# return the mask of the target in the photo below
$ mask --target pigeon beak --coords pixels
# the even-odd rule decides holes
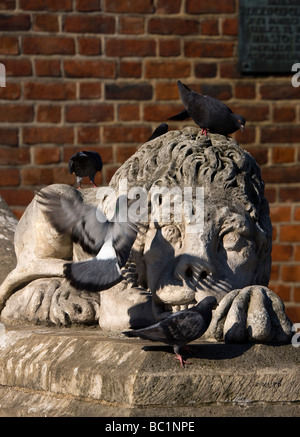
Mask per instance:
[[[244,125],[240,125],[240,129],[243,131],[245,127]]]

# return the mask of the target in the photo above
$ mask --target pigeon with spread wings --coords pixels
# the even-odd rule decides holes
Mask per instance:
[[[101,210],[101,209],[85,203],[78,199],[69,199],[54,192],[46,192],[42,190],[38,194],[38,202],[44,206],[44,212],[56,230],[61,233],[71,235],[73,241],[78,242],[87,253],[91,254],[93,258],[78,262],[72,262],[64,264],[64,273],[66,277],[75,288],[95,292],[109,288],[121,280],[122,276],[121,269],[126,263],[138,231],[137,224],[127,218],[127,196],[120,196],[117,200],[115,213],[110,222]]]

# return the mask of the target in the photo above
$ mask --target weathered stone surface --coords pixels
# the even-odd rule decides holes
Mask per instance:
[[[114,289],[101,292],[101,303],[99,311],[99,326],[105,331],[107,326],[109,326],[111,331],[122,332],[120,331],[125,330],[130,326],[135,328],[147,326],[153,324],[155,321],[152,310],[152,302],[151,295],[148,291],[133,288],[123,289],[114,286]],[[114,307],[114,318],[111,317],[111,308]]]
[[[291,337],[291,323],[285,313],[285,308],[283,303],[279,297],[267,287],[255,285],[253,285],[239,290],[234,290],[226,295],[222,300],[214,312],[212,322],[206,334],[220,341],[224,339],[226,342],[237,343],[245,341],[256,342],[288,342]]]
[[[19,222],[15,232],[15,250],[18,262],[16,268],[10,272],[3,282],[0,288],[0,310],[4,307],[6,302],[13,293],[18,289],[24,287],[32,281],[39,278],[63,277],[63,265],[64,261],[72,256],[72,243],[70,237],[58,234],[49,223],[45,221],[44,216],[36,199],[34,199],[27,208]],[[74,191],[65,184],[64,195],[69,196],[74,195]]]
[[[98,293],[91,295],[84,291],[79,291],[71,287],[66,281],[61,278],[43,278],[32,280],[32,282],[19,290],[12,295],[8,305],[2,310],[1,319],[4,323],[16,324],[32,322],[37,324],[42,323],[46,325],[59,325],[80,324],[93,325],[99,317],[99,307],[100,297]]]
[[[0,268],[0,285],[2,282],[10,272],[16,265],[17,261],[14,249],[14,236],[15,232],[18,222],[16,218],[2,197],[0,195],[0,257],[1,261]]]
[[[71,328],[64,329],[35,327],[19,328],[6,326],[6,332],[0,338],[0,372],[1,416],[146,416],[223,416],[232,415],[245,416],[258,415],[300,416],[300,394],[299,375],[300,357],[299,350],[291,345],[273,346],[258,344],[228,344],[212,342],[193,342],[194,352],[188,357],[192,364],[182,369],[174,359],[171,348],[137,339],[125,339],[116,335],[109,338],[96,328],[86,328],[82,330]]]

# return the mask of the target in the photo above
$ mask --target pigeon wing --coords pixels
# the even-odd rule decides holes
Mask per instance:
[[[38,201],[46,207],[44,211],[55,228],[59,232],[71,235],[74,242],[78,242],[87,252],[96,255],[100,250],[108,234],[112,237],[112,244],[116,252],[120,267],[125,264],[129,256],[131,248],[136,238],[138,228],[136,224],[123,216],[123,221],[119,221],[122,217],[116,212],[111,222],[107,219],[101,209],[84,203],[78,199],[69,199],[54,192],[50,193],[41,191],[38,195]]]
[[[159,322],[148,327],[141,329],[129,331],[125,331],[122,333],[129,337],[138,337],[149,340],[153,341],[157,341],[167,343],[169,343],[169,341],[165,334],[164,330],[161,325],[162,322]]]
[[[102,158],[101,157],[97,152],[91,151],[82,151],[94,162],[97,171],[101,171],[103,166]]]
[[[70,174],[73,174],[74,172],[74,162],[72,158],[71,158],[68,163],[68,170]]]
[[[225,135],[235,132],[237,129],[236,124],[233,117],[232,118],[233,113],[231,109],[227,105],[221,101],[210,96],[203,96],[205,100],[205,109],[208,119],[208,127],[212,133],[219,133]]]
[[[202,128],[209,128],[210,119],[210,115],[209,110],[205,105],[205,97],[196,93],[192,92],[189,97],[189,103],[188,110],[191,117],[195,122],[197,124]]]
[[[184,84],[180,81],[177,81],[180,97],[186,109],[187,114],[194,120],[196,124],[203,128],[208,128],[207,124],[209,120],[209,110],[205,106],[206,100],[204,96],[191,90]]]
[[[111,229],[112,235],[112,243],[116,253],[120,267],[124,266],[127,261],[133,244],[136,238],[138,230],[137,226],[131,222],[120,223],[116,222],[117,223],[113,223],[112,230]]]
[[[120,267],[124,266],[129,256],[131,248],[136,238],[138,230],[137,224],[129,216],[129,211],[128,207],[129,201],[125,195],[121,195],[117,200],[115,213],[110,224],[110,229],[112,241],[112,244],[115,250],[118,261]]]
[[[72,285],[79,289],[83,289],[93,292],[100,291],[106,289],[119,282],[122,276],[120,268],[126,263],[137,234],[138,228],[134,223],[126,220],[124,222],[116,221],[125,215],[115,213],[114,220],[108,221],[106,217],[101,210],[91,205],[85,204],[79,199],[69,199],[54,192],[45,192],[41,191],[38,195],[38,201],[45,207],[44,211],[53,225],[59,232],[70,234],[74,242],[79,242],[83,249],[96,257],[92,259],[73,263],[66,263],[64,266],[64,272],[66,277]]]
[[[215,98],[210,96],[202,95],[192,91],[188,97],[188,110],[191,117],[200,127],[208,129],[213,133],[228,134],[237,130],[232,115],[233,114],[230,108],[226,104]]]
[[[70,234],[74,242],[78,242],[88,253],[95,254],[99,251],[102,246],[110,225],[102,211],[98,208],[91,205],[85,204],[79,199],[69,199],[54,192],[51,193],[42,191],[38,193],[38,202],[45,206],[45,213],[57,231],[66,234]]]
[[[165,332],[167,337],[171,340],[170,343],[180,345],[184,345],[193,340],[201,336],[206,330],[206,326],[203,319],[201,315],[196,312],[189,310],[184,310],[177,313],[163,321],[162,322],[162,327]]]
[[[102,259],[92,258],[94,259],[72,263],[68,263],[64,264],[64,273],[71,285],[78,289],[93,292],[101,291],[109,288],[119,282],[122,277],[120,269],[115,259]]]

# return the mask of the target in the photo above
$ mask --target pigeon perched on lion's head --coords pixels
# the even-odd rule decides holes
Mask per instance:
[[[211,96],[203,95],[193,91],[179,80],[177,81],[180,97],[186,109],[172,117],[168,120],[183,120],[189,117],[202,129],[206,136],[208,131],[215,134],[228,135],[233,133],[239,129],[243,130],[245,126],[246,121],[243,116],[233,113],[231,109],[225,104],[219,100]]]

